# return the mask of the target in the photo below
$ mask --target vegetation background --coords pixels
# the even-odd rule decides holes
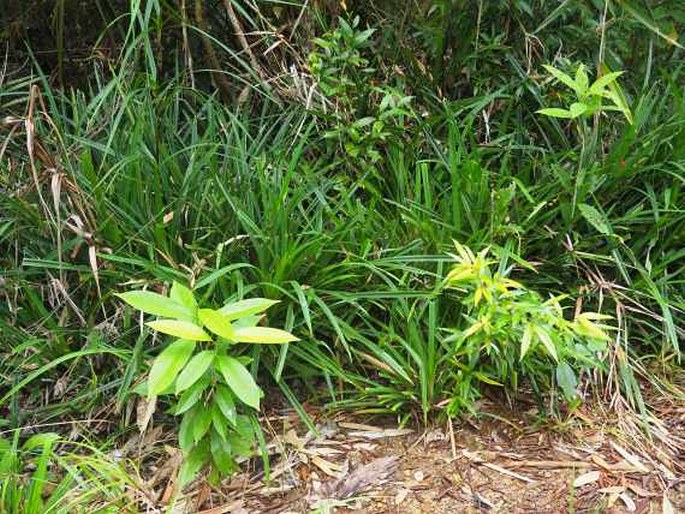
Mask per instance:
[[[115,294],[140,288],[166,294],[172,281],[191,287],[202,307],[259,297],[278,300],[261,323],[284,328],[301,340],[289,344],[231,346],[267,394],[264,414],[289,405],[311,424],[305,403],[391,417],[402,423],[424,424],[446,416],[477,415],[480,396],[536,398],[541,418],[568,419],[583,400],[639,416],[648,432],[652,417],[643,395],[645,382],[678,401],[685,304],[685,149],[684,6],[680,0],[334,1],[221,0],[45,1],[3,0],[0,34],[4,58],[0,73],[0,401],[3,456],[0,503],[9,512],[36,512],[104,501],[127,505],[122,491],[132,479],[123,466],[98,456],[151,420],[177,431],[173,397],[151,404],[135,392],[169,340],[143,327],[141,313],[125,306]],[[593,80],[623,70],[610,91],[630,108],[627,116],[604,108],[569,119],[540,115],[543,108],[567,108],[578,98],[543,66],[550,65],[574,78],[581,63]],[[449,272],[467,260],[474,282],[445,282]],[[24,458],[36,461],[37,480],[16,480]],[[92,496],[74,492],[79,475],[101,485]],[[245,406],[259,445],[259,414]],[[49,482],[51,495],[35,484]]]

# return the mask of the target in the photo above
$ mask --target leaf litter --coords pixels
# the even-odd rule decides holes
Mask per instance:
[[[479,419],[433,427],[421,433],[387,423],[356,418],[348,414],[321,419],[315,432],[306,429],[293,411],[267,419],[271,434],[266,446],[272,464],[267,474],[258,457],[243,463],[244,471],[213,488],[201,481],[178,500],[173,512],[311,514],[356,512],[374,514],[387,513],[524,512],[547,513],[569,512],[648,513],[685,512],[685,448],[679,418],[666,423],[673,432],[666,445],[657,439],[647,448],[617,419],[609,422],[604,412],[583,411],[582,422],[574,421],[536,428],[532,412],[502,412],[502,405],[485,401],[480,407],[483,414]],[[160,507],[169,497],[178,465],[160,466],[149,487],[164,492],[151,495]],[[167,474],[166,480],[159,479],[161,471]],[[587,423],[596,415],[596,423]]]

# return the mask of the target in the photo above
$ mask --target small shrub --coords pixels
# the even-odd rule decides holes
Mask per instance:
[[[588,118],[599,112],[608,111],[617,111],[623,114],[629,123],[633,123],[632,115],[617,80],[623,73],[622,71],[606,73],[590,84],[586,69],[583,64],[579,64],[574,78],[560,70],[550,65],[544,65],[545,70],[553,77],[571,89],[575,96],[575,101],[571,103],[568,109],[558,108],[545,108],[537,111],[538,113],[552,117],[569,119]],[[610,105],[605,104],[603,100],[610,100]]]
[[[535,385],[553,372],[557,383],[566,399],[572,402],[579,400],[577,370],[598,367],[609,337],[605,331],[611,327],[598,323],[609,316],[591,312],[578,312],[572,321],[565,318],[561,302],[565,296],[557,296],[544,300],[540,295],[508,277],[511,268],[492,270],[497,261],[488,258],[489,248],[475,254],[467,247],[455,242],[454,266],[445,279],[445,288],[458,290],[466,323],[465,328],[453,329],[453,333],[445,342],[448,346],[448,361],[453,367],[453,394],[447,410],[453,415],[464,409],[470,409],[477,394],[473,379],[487,383],[505,386],[514,390],[518,387],[519,375],[523,375]]]
[[[206,464],[211,464],[211,478],[216,479],[237,470],[236,457],[250,455],[255,441],[255,434],[251,417],[259,409],[262,392],[247,367],[250,357],[236,355],[235,346],[240,343],[261,344],[281,344],[298,340],[291,333],[282,330],[258,326],[262,313],[278,302],[262,298],[257,298],[228,303],[219,309],[199,308],[191,290],[175,281],[168,297],[148,291],[132,291],[117,295],[134,308],[162,318],[145,324],[152,329],[175,338],[154,360],[143,390],[151,402],[159,395],[173,395],[171,413],[183,417],[178,433],[179,445],[185,457],[180,473],[180,483],[187,484]]]

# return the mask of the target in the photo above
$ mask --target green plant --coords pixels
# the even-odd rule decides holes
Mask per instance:
[[[280,329],[258,326],[263,312],[278,302],[262,298],[257,298],[228,303],[219,309],[199,308],[192,291],[178,282],[174,282],[167,297],[150,291],[130,291],[116,295],[132,306],[144,312],[164,318],[145,323],[152,329],[176,338],[155,358],[143,387],[149,402],[154,402],[159,395],[173,394],[175,398],[171,410],[174,415],[183,416],[179,429],[179,445],[185,456],[179,479],[185,485],[207,464],[211,464],[211,477],[215,479],[222,475],[232,474],[237,468],[236,457],[251,455],[256,433],[252,413],[259,410],[262,392],[247,367],[251,358],[236,353],[236,345],[241,343],[258,344],[283,344],[298,340],[293,335]],[[242,413],[241,405],[250,409],[247,414]]]
[[[11,440],[0,437],[0,511],[4,514],[63,514],[87,512],[109,514],[117,512],[129,513],[138,512],[136,501],[137,482],[124,467],[102,451],[82,443],[75,443],[64,440],[60,435],[50,432],[36,434],[21,442],[20,437],[21,430],[15,430]]]
[[[547,72],[572,90],[575,95],[575,102],[571,103],[568,109],[558,108],[544,108],[536,111],[544,115],[558,118],[575,119],[580,117],[587,118],[604,111],[617,111],[623,114],[629,123],[633,124],[633,118],[617,79],[622,75],[622,71],[605,73],[591,84],[585,67],[581,62],[576,69],[575,79],[551,65],[542,65]],[[609,105],[602,103],[605,99],[611,101]]]
[[[340,17],[336,28],[313,40],[314,47],[308,56],[308,67],[322,94],[322,103],[319,115],[327,122],[324,138],[337,142],[344,151],[344,156],[361,165],[364,171],[371,169],[380,160],[383,143],[392,135],[402,131],[405,119],[413,117],[411,107],[412,97],[403,94],[398,88],[387,85],[373,85],[375,71],[363,53],[371,46],[371,37],[377,30],[371,29],[361,30],[359,16],[349,22]]]
[[[489,247],[475,254],[466,246],[455,241],[454,266],[445,278],[445,288],[459,290],[466,327],[452,330],[453,334],[444,341],[449,347],[445,362],[455,366],[452,377],[454,388],[447,411],[453,414],[469,408],[476,394],[473,383],[474,379],[490,384],[507,386],[513,390],[517,389],[520,375],[530,380],[537,391],[537,383],[549,375],[550,368],[554,369],[556,381],[567,400],[574,401],[579,398],[576,370],[601,366],[601,356],[605,354],[609,337],[606,331],[611,327],[596,322],[608,319],[608,316],[592,312],[577,312],[573,320],[566,319],[560,302],[565,296],[554,296],[544,301],[540,295],[508,277],[512,269],[501,259],[495,272],[491,267],[498,262],[488,257]]]

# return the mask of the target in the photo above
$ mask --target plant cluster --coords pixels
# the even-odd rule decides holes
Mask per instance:
[[[560,304],[565,295],[543,300],[540,295],[508,277],[513,267],[499,266],[497,272],[491,269],[496,262],[488,258],[488,247],[475,255],[468,247],[455,242],[457,252],[453,257],[456,263],[445,279],[445,286],[462,294],[461,301],[467,323],[463,328],[456,329],[445,341],[450,347],[446,357],[454,366],[454,389],[447,408],[456,414],[465,407],[473,409],[471,401],[478,392],[473,383],[474,379],[490,384],[505,386],[507,390],[516,391],[521,377],[527,379],[536,390],[542,390],[538,383],[546,379],[550,371],[555,369],[556,382],[567,400],[572,403],[580,397],[575,369],[593,370],[602,366],[602,357],[606,357],[609,326],[596,323],[611,317],[597,312],[577,312],[572,321],[567,319]]]
[[[58,71],[36,56],[30,73],[11,66],[0,77],[0,319],[1,429],[18,430],[9,452],[40,465],[45,440],[26,444],[20,428],[113,412],[104,438],[119,441],[133,429],[134,405],[164,406],[171,417],[157,411],[155,419],[176,433],[185,460],[180,480],[186,483],[207,465],[211,480],[232,473],[260,440],[259,408],[268,401],[262,389],[284,398],[314,431],[303,402],[397,417],[401,423],[477,413],[477,397],[493,386],[508,394],[533,392],[543,415],[559,416],[602,387],[616,403],[645,412],[638,376],[647,360],[657,360],[660,369],[679,365],[683,342],[685,250],[685,98],[682,91],[682,23],[677,0],[551,3],[543,1],[479,2],[343,2],[334,15],[309,4],[223,2],[221,10],[204,0],[192,15],[174,2],[141,0],[106,20],[114,52],[98,48],[81,88],[65,88]],[[6,474],[0,478],[4,507],[39,495]],[[58,12],[54,18],[65,27],[71,18]],[[137,310],[158,318],[143,324]],[[44,489],[39,509],[50,502]]]
[[[184,462],[179,475],[180,484],[185,485],[205,466],[211,462],[211,476],[215,480],[238,469],[235,457],[250,457],[259,425],[251,413],[259,410],[262,392],[247,366],[252,361],[249,357],[236,354],[235,346],[242,343],[257,344],[284,344],[298,340],[286,331],[257,325],[263,317],[262,313],[277,302],[262,298],[256,298],[228,303],[219,309],[199,308],[192,291],[178,282],[174,282],[167,297],[150,291],[131,291],[117,295],[130,305],[145,312],[163,318],[145,323],[149,328],[175,338],[154,360],[147,379],[140,389],[146,392],[148,402],[155,402],[159,395],[172,394],[176,397],[170,411],[177,416],[182,416],[178,436],[179,445],[184,455]],[[238,411],[242,405],[250,409],[247,414]]]

